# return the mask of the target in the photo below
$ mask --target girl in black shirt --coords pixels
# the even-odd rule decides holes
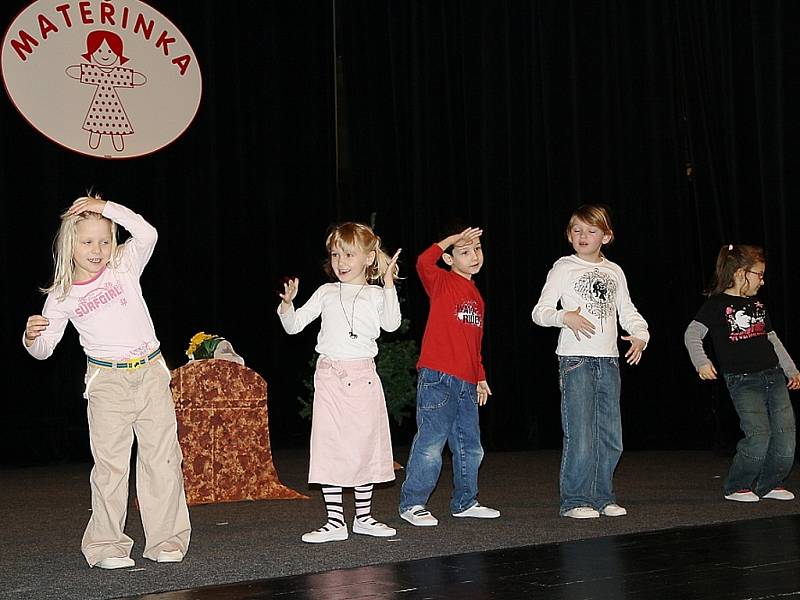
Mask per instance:
[[[764,283],[765,263],[763,249],[747,245],[725,245],[719,252],[712,287],[706,292],[708,298],[686,330],[684,340],[694,366],[702,380],[717,379],[717,370],[703,350],[703,338],[709,332],[718,361],[718,366],[730,393],[745,436],[738,444],[733,463],[724,484],[724,497],[729,500],[753,503],[762,499],[793,500],[795,495],[781,486],[794,462],[795,440],[795,419],[788,391],[800,389],[800,373],[773,330],[766,307],[755,295]]]

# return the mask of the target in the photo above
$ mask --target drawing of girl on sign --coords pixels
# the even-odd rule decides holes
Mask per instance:
[[[83,83],[96,86],[96,90],[81,128],[89,132],[89,147],[94,150],[98,148],[103,135],[110,135],[115,150],[121,152],[124,148],[124,136],[134,134],[133,128],[115,88],[131,88],[143,85],[147,82],[146,76],[132,69],[121,67],[129,59],[123,55],[123,42],[120,36],[110,31],[97,30],[89,33],[86,42],[87,52],[81,55],[91,64],[70,65],[66,69],[66,75]]]

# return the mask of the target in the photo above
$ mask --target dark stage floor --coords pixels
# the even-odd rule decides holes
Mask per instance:
[[[774,599],[800,596],[800,517],[796,515],[679,529],[465,554],[386,564],[233,585],[130,597],[130,600],[248,600],[284,598],[288,600],[482,600],[486,599],[589,600],[673,600]]]
[[[300,535],[325,521],[319,494],[306,486],[307,456],[305,449],[275,452],[275,462],[283,483],[312,495],[312,500],[244,502],[191,507],[192,543],[183,564],[158,565],[141,557],[143,537],[137,511],[131,506],[126,530],[134,539],[135,568],[111,571],[87,568],[78,546],[89,514],[88,464],[0,470],[0,598],[47,600],[85,600],[130,597],[174,591],[163,598],[417,598],[591,598],[642,597],[687,598],[770,597],[773,588],[759,584],[774,572],[783,593],[800,593],[792,577],[780,575],[786,569],[797,571],[800,501],[745,504],[724,501],[720,483],[731,460],[708,452],[626,452],[615,479],[619,501],[631,511],[626,517],[577,521],[558,517],[558,451],[488,453],[481,472],[481,503],[501,509],[502,518],[489,521],[449,518],[447,508],[450,490],[449,463],[429,506],[441,520],[437,528],[414,528],[397,517],[398,484],[377,488],[373,513],[398,529],[397,537],[380,539],[357,535],[344,542],[316,545],[302,544]],[[703,595],[694,591],[717,580],[740,581],[734,587]],[[800,491],[800,475],[794,472],[787,486]],[[352,496],[345,495],[345,513],[352,519]],[[685,585],[683,592],[669,592]]]

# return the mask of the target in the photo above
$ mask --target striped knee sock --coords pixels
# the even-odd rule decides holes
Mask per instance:
[[[355,486],[354,491],[356,517],[360,520],[365,521],[371,517],[371,506],[373,490],[373,483],[361,486]]]
[[[328,520],[323,528],[328,530],[345,526],[343,510],[342,491],[341,487],[336,486],[322,485],[322,492],[326,507]]]

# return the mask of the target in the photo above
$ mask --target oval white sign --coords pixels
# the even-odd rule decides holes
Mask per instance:
[[[155,9],[138,0],[37,0],[24,9],[8,28],[2,44],[2,73],[7,93],[23,117],[42,134],[61,145],[83,154],[106,158],[130,158],[155,152],[178,138],[189,126],[197,113],[202,93],[202,79],[197,60],[189,43],[175,25]]]

